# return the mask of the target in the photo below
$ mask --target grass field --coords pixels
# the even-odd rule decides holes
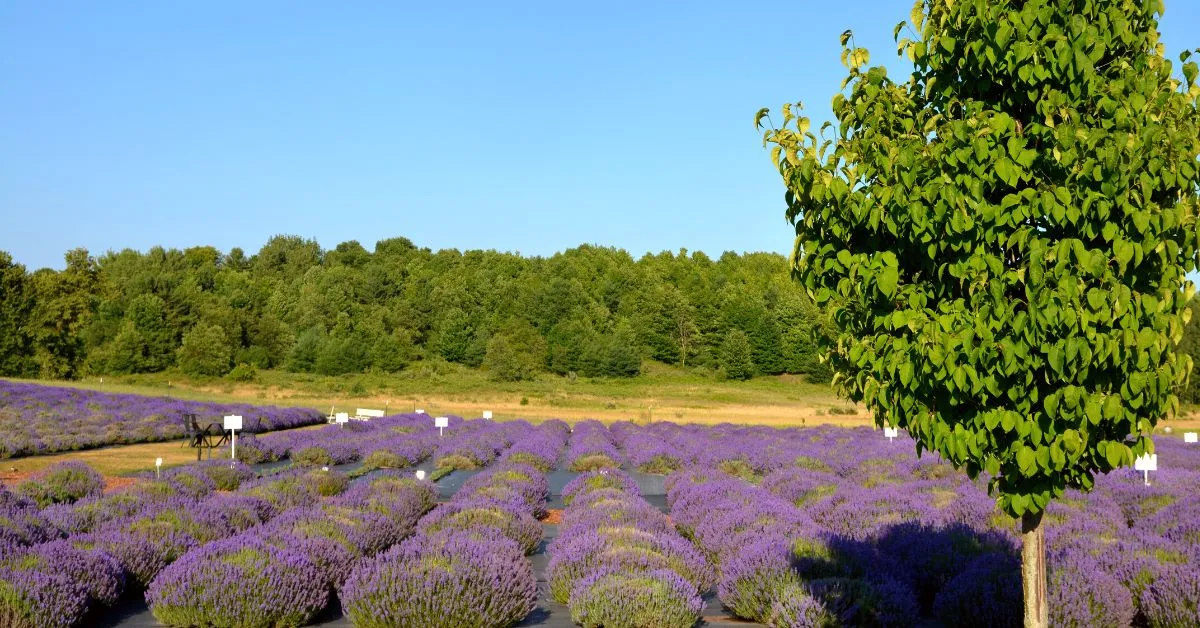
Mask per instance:
[[[257,382],[187,379],[177,373],[84,379],[72,382],[36,382],[118,392],[212,401],[244,401],[268,404],[312,407],[324,411],[352,411],[361,406],[400,412],[421,408],[430,413],[476,416],[483,410],[492,410],[497,418],[633,420],[637,421],[666,420],[700,423],[740,422],[780,426],[797,426],[817,423],[868,424],[870,419],[864,409],[837,398],[826,384],[811,384],[800,376],[759,377],[746,382],[724,381],[705,373],[650,362],[641,377],[625,379],[566,378],[546,375],[532,382],[497,382],[476,370],[449,365],[391,376],[373,374],[333,377],[270,371],[259,372]]]

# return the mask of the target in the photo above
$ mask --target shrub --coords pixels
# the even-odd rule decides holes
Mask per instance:
[[[85,463],[74,461],[67,461],[54,464],[23,482],[17,488],[18,493],[34,501],[41,507],[59,503],[73,503],[85,497],[103,494],[104,480],[102,476]]]
[[[151,584],[145,596],[156,619],[170,626],[257,627],[267,628],[305,625],[328,604],[328,591],[312,563],[299,553],[271,545],[252,536],[242,536],[213,543],[188,554],[165,569]]]
[[[257,369],[252,365],[244,363],[238,363],[225,377],[233,382],[248,383],[256,382],[258,379]]]
[[[1089,558],[1071,555],[1059,557],[1050,563],[1047,596],[1051,626],[1067,628],[1085,628],[1093,626],[1130,626],[1133,622],[1135,610],[1132,594],[1116,578],[1105,572]]]
[[[778,597],[772,605],[765,623],[773,628],[817,628],[833,624],[833,619],[822,603],[813,597],[802,585],[793,584],[783,588],[780,592]]]
[[[973,560],[968,567],[948,582],[937,595],[933,604],[934,615],[948,625],[960,626],[964,625],[997,627],[1018,627],[1022,625],[1023,595],[1019,563],[1013,557],[989,552]]]
[[[723,604],[738,617],[754,621],[765,622],[771,612],[773,603],[786,588],[800,585],[800,578],[792,569],[790,550],[786,541],[768,537],[752,543],[745,547],[722,566],[722,578],[718,588],[718,595]]]
[[[14,573],[34,571],[51,574],[61,574],[83,589],[87,599],[100,604],[109,605],[116,603],[125,587],[125,574],[119,562],[112,556],[88,543],[68,540],[59,540],[35,546],[26,552],[15,554],[3,562],[4,568],[11,569]]]
[[[79,625],[87,610],[88,593],[81,584],[74,583],[69,575],[36,569],[6,569],[0,569],[0,624],[6,628],[63,628]]]
[[[1200,614],[1200,575],[1192,564],[1164,566],[1157,577],[1141,594],[1139,604],[1150,628],[1182,628],[1188,626],[1195,626],[1197,618]]]
[[[197,465],[215,484],[215,488],[219,490],[230,491],[238,489],[242,483],[256,478],[257,474],[244,464],[231,464],[227,461],[218,461],[204,462]]]
[[[821,603],[828,617],[828,621],[836,625],[861,626],[910,626],[919,622],[919,606],[916,595],[910,587],[896,580],[872,576],[876,579],[826,578],[807,581],[808,592]]]
[[[419,523],[423,534],[432,534],[439,531],[466,530],[482,527],[492,528],[518,545],[524,554],[532,553],[540,543],[542,532],[541,524],[528,513],[516,510],[509,505],[487,500],[470,500],[463,502],[442,504],[436,508]]]
[[[537,587],[532,567],[516,544],[496,534],[478,531],[471,533],[449,530],[435,538],[422,534],[408,540],[385,553],[361,563],[351,574],[344,587],[341,597],[344,610],[355,626],[366,628],[389,628],[395,626],[420,626],[432,628],[458,628],[462,626],[507,626],[518,622],[535,608]]]
[[[569,505],[578,497],[586,493],[606,488],[612,488],[633,496],[640,495],[637,484],[629,475],[619,471],[602,471],[584,472],[566,484],[561,492],[562,497],[565,505]]]
[[[628,572],[617,570],[605,570],[583,579],[576,584],[570,596],[569,607],[572,621],[586,628],[638,628],[646,626],[688,628],[695,625],[704,606],[695,586],[671,570],[659,570],[644,572]]]
[[[291,457],[292,463],[298,466],[334,466],[336,463],[332,455],[325,449],[319,446],[309,446],[292,452]]]
[[[386,449],[379,449],[372,452],[363,459],[362,468],[370,470],[379,469],[400,469],[410,466],[411,462],[407,458]]]
[[[620,464],[608,456],[603,454],[587,454],[574,459],[569,466],[569,470],[575,472],[591,472],[606,469],[614,469],[619,468]]]

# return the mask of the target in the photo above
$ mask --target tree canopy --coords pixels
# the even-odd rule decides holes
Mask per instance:
[[[984,471],[1002,509],[1036,531],[1044,507],[1068,488],[1091,489],[1094,474],[1132,465],[1136,456],[1153,451],[1152,428],[1175,411],[1192,365],[1177,349],[1189,317],[1193,287],[1185,275],[1197,267],[1197,196],[1200,125],[1196,64],[1183,54],[1180,77],[1164,56],[1156,25],[1163,8],[1160,0],[1118,0],[1113,2],[924,0],[915,3],[910,22],[896,26],[897,43],[915,69],[904,81],[894,81],[847,32],[841,37],[848,77],[832,102],[835,120],[815,134],[797,106],[784,106],[781,127],[768,129],[764,138],[786,185],[787,216],[795,226],[795,273],[818,305],[831,307],[836,329],[825,346],[841,392],[873,409],[877,421],[908,429],[920,450],[933,450],[974,477]]]
[[[743,331],[750,344],[753,373],[806,373],[818,368],[812,331],[825,328],[824,314],[789,278],[786,258],[771,253],[725,254],[716,260],[700,252],[665,252],[636,259],[619,249],[583,245],[546,258],[491,251],[431,250],[403,238],[381,240],[372,251],[351,240],[326,251],[313,240],[278,235],[250,256],[239,248],[223,253],[211,247],[108,252],[95,258],[83,249],[69,252],[67,269],[30,272],[0,253],[0,329],[6,330],[0,374],[54,377],[150,372],[173,368],[210,376],[225,374],[238,365],[335,375],[368,371],[397,372],[418,360],[443,360],[482,368],[503,379],[524,379],[542,372],[599,377],[637,376],[644,358],[714,370],[720,366],[722,341],[731,330]]]

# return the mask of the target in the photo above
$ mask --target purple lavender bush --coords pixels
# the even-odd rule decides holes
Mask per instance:
[[[56,463],[37,473],[17,486],[17,493],[35,502],[42,508],[52,504],[73,503],[85,497],[101,495],[104,488],[104,480],[102,476],[85,463],[74,461],[66,461]]]
[[[534,609],[536,600],[536,581],[532,567],[516,544],[497,533],[478,530],[470,533],[447,530],[436,537],[420,534],[376,557],[363,562],[351,573],[341,593],[342,607],[355,626],[366,628],[404,627],[457,628],[464,626],[510,626],[520,621]]]
[[[783,588],[775,598],[764,622],[773,628],[822,628],[833,624],[833,618],[821,602],[812,596],[804,586],[797,584],[792,584]],[[859,624],[842,624],[846,625],[861,625]]]
[[[1200,625],[1200,563],[1164,566],[1157,577],[1140,595],[1140,607],[1148,625],[1152,628],[1180,628]]]
[[[947,625],[960,626],[971,625],[992,628],[1018,627],[1023,625],[1023,596],[1019,562],[1013,556],[990,552],[974,559],[965,569],[946,584],[938,593],[933,603],[933,614]]]
[[[256,627],[270,628],[305,625],[329,603],[328,590],[312,563],[300,553],[266,543],[252,535],[244,535],[212,543],[187,554],[164,570],[152,582],[146,593],[146,599],[156,619],[169,626]]]
[[[111,394],[82,389],[0,381],[0,431],[4,436],[0,443],[0,458],[86,449],[109,445],[172,440],[184,437],[187,432],[181,416],[186,413],[199,415],[201,424],[220,420],[221,416],[233,414],[245,416],[246,433],[262,432],[318,423],[324,420],[320,413],[312,409],[251,406],[247,404],[222,404],[184,401],[175,399],[124,394]]]
[[[649,626],[660,628],[689,628],[698,622],[704,604],[693,585],[671,570],[628,571],[619,568],[599,571],[579,581],[571,592],[569,605],[572,621],[586,628],[638,628]]]
[[[1056,556],[1049,560],[1049,569],[1047,591],[1047,602],[1051,624],[1057,627],[1070,628],[1085,628],[1095,626],[1129,626],[1133,624],[1136,611],[1132,594],[1115,577],[1105,571],[1089,556],[1072,552]]]
[[[442,531],[465,530],[483,527],[492,528],[518,545],[522,552],[526,554],[533,552],[540,542],[542,534],[541,524],[528,513],[515,508],[510,504],[484,499],[473,499],[438,505],[420,521],[419,526],[423,533],[430,534]]]
[[[0,625],[10,628],[65,628],[79,625],[88,610],[88,593],[83,584],[77,583],[67,574],[33,568],[0,568]]]
[[[70,540],[58,540],[32,547],[25,551],[5,559],[0,565],[17,573],[25,573],[33,571],[50,574],[60,574],[67,577],[71,582],[81,587],[90,603],[109,605],[116,603],[125,589],[125,573],[119,562],[109,554],[85,542]]]

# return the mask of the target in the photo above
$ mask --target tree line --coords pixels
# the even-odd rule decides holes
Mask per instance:
[[[624,377],[639,375],[643,359],[717,371],[728,378],[743,379],[759,374],[796,373],[824,380],[829,374],[816,358],[816,335],[826,330],[827,318],[790,278],[787,258],[774,253],[724,254],[718,259],[684,250],[634,258],[622,249],[584,245],[544,258],[487,250],[429,250],[402,238],[380,240],[371,252],[354,240],[325,251],[315,240],[279,234],[251,256],[236,247],[226,254],[210,246],[176,249],[125,250],[94,256],[82,248],[65,253],[66,268],[29,271],[0,250],[0,371],[1,375],[68,379],[90,374],[131,374],[177,369],[192,375],[244,377],[259,368],[334,375],[372,371],[396,373],[420,361],[446,361],[484,369],[499,379],[520,380],[546,372],[567,376]]]

